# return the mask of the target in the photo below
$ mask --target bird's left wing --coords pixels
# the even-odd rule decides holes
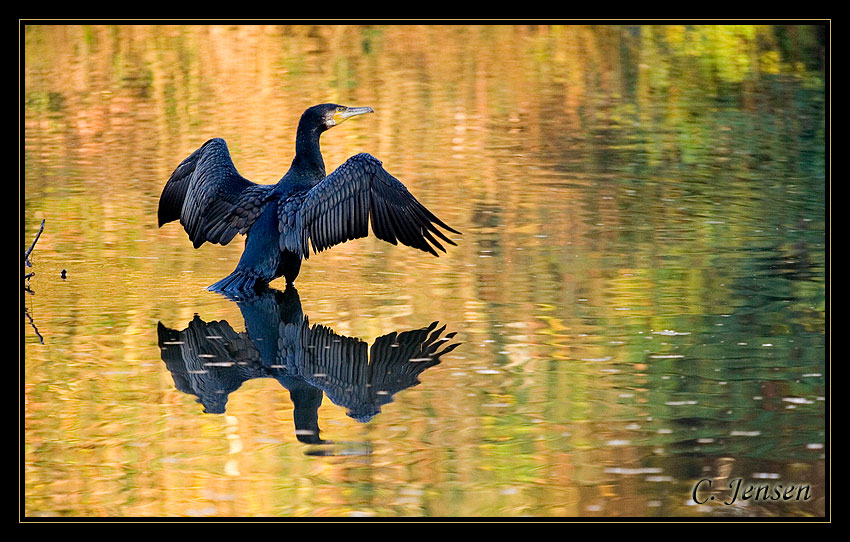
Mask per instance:
[[[227,245],[237,233],[245,233],[261,213],[274,187],[270,185],[262,185],[251,182],[240,175],[233,164],[225,140],[216,138],[208,141],[188,157],[175,169],[164,188],[159,202],[158,215],[159,225],[179,219],[196,249],[205,242]]]
[[[375,236],[394,245],[400,243],[438,256],[436,249],[446,252],[438,239],[456,246],[437,226],[454,233],[460,233],[447,225],[417,200],[403,184],[385,170],[380,161],[368,154],[362,153],[352,157],[310,190],[301,201],[292,224],[292,212],[282,205],[279,212],[291,214],[280,217],[282,225],[288,221],[293,229],[280,237],[280,248],[298,252],[305,258],[309,257],[309,247],[318,252],[349,240],[366,237],[370,219]]]

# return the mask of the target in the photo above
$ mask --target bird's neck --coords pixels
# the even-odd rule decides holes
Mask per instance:
[[[297,170],[300,174],[308,176],[315,176],[318,181],[325,177],[325,171],[324,162],[321,153],[319,141],[322,132],[315,128],[308,127],[301,123],[298,128],[296,140],[296,154],[293,160],[291,168]]]

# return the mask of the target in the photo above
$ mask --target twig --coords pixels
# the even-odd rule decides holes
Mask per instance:
[[[29,257],[44,228],[45,222],[45,218],[41,222],[40,228],[33,241],[31,245],[24,255],[24,262],[27,267],[32,267],[30,260],[29,262]]]
[[[42,219],[40,227],[30,247],[24,254],[24,262],[27,267],[32,267],[29,257],[42,233],[44,229],[45,219]],[[44,338],[39,332],[32,317],[29,313],[29,309],[25,308],[25,315],[38,338],[40,343],[44,345]],[[29,288],[28,278],[29,279],[36,273],[32,272],[24,275],[24,278],[27,282],[24,287],[25,291],[31,294],[35,293]]]
[[[33,319],[30,315],[28,311],[28,310],[25,309],[25,315],[28,319],[30,324],[34,330],[36,335],[37,335],[41,344],[44,344],[44,338],[39,332],[35,324]]]

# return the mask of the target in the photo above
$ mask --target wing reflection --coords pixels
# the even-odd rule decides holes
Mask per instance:
[[[172,375],[177,389],[185,393],[195,395],[208,413],[223,413],[230,393],[236,390],[246,381],[256,378],[274,378],[289,391],[294,407],[294,419],[297,439],[307,443],[319,443],[318,412],[324,393],[334,403],[347,409],[349,417],[364,423],[377,415],[396,393],[419,383],[418,376],[427,369],[440,363],[440,357],[460,345],[452,342],[455,332],[443,334],[446,328],[435,322],[424,328],[387,334],[376,339],[370,350],[364,341],[339,335],[325,325],[310,325],[303,312],[297,289],[290,287],[283,291],[267,289],[255,295],[233,299],[239,306],[245,321],[246,332],[236,332],[227,321],[204,322],[197,314],[185,329],[177,331],[158,323],[158,340],[163,361]]]

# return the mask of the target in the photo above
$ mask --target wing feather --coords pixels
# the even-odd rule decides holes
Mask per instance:
[[[273,186],[256,184],[242,177],[235,168],[224,139],[216,138],[208,141],[183,161],[175,170],[164,187],[159,203],[158,213],[159,227],[178,218],[196,248],[206,242],[227,245],[237,233],[245,233],[260,215],[272,192]]]
[[[309,191],[300,203],[293,226],[297,229],[295,236],[281,235],[281,248],[295,251],[308,258],[310,246],[315,253],[346,241],[367,236],[370,219],[373,233],[380,239],[393,244],[400,243],[438,256],[437,250],[446,251],[437,238],[448,244],[455,245],[438,227],[453,233],[459,233],[438,218],[415,198],[403,184],[385,170],[380,161],[368,154],[363,153],[352,157]]]

